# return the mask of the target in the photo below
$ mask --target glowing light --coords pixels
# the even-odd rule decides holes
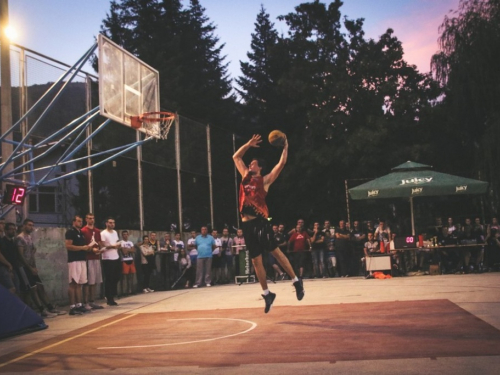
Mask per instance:
[[[8,39],[12,41],[16,39],[18,34],[17,33],[16,29],[9,25],[10,26],[5,27],[4,31],[5,35]]]

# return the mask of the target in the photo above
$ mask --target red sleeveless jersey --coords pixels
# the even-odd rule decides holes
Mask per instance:
[[[239,207],[240,213],[247,213],[250,209],[254,211],[256,215],[260,215],[265,218],[269,218],[269,214],[265,199],[267,193],[264,188],[263,177],[261,176],[253,176],[248,174],[243,179],[240,185],[239,194]]]

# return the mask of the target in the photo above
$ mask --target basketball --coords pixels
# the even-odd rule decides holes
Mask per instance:
[[[283,147],[285,144],[286,137],[284,133],[279,130],[274,130],[269,134],[268,139],[270,144],[276,147]]]

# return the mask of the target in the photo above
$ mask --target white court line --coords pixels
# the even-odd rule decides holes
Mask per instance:
[[[96,331],[100,329],[114,324],[130,318],[137,315],[137,313],[131,314],[115,321],[109,323],[79,334],[63,340],[47,346],[36,350],[19,357],[13,359],[5,363],[0,364],[0,368],[8,365],[9,364],[13,363],[31,356],[64,343],[83,336]]]
[[[191,344],[196,343],[213,341],[226,338],[232,337],[243,334],[249,332],[257,327],[256,323],[251,321],[239,319],[225,318],[190,318],[186,319],[169,319],[166,321],[181,321],[204,320],[227,320],[243,322],[251,324],[250,328],[244,331],[233,334],[218,337],[207,339],[175,343],[158,344],[148,345],[129,346],[111,347],[98,347],[97,349],[101,350],[114,349],[120,349],[143,348],[160,347],[178,345]]]

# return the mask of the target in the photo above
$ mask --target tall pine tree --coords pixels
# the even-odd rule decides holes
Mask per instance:
[[[278,61],[287,61],[287,59],[281,59],[280,50],[277,46],[278,40],[278,34],[274,27],[274,23],[270,22],[270,17],[262,5],[255,22],[255,29],[251,41],[251,51],[247,53],[249,61],[240,63],[242,74],[236,81],[239,87],[237,91],[243,104],[243,119],[250,127],[252,132],[258,132],[267,133],[275,128],[283,128],[284,124],[283,113],[285,109],[284,102],[278,92],[278,83],[283,70]]]

